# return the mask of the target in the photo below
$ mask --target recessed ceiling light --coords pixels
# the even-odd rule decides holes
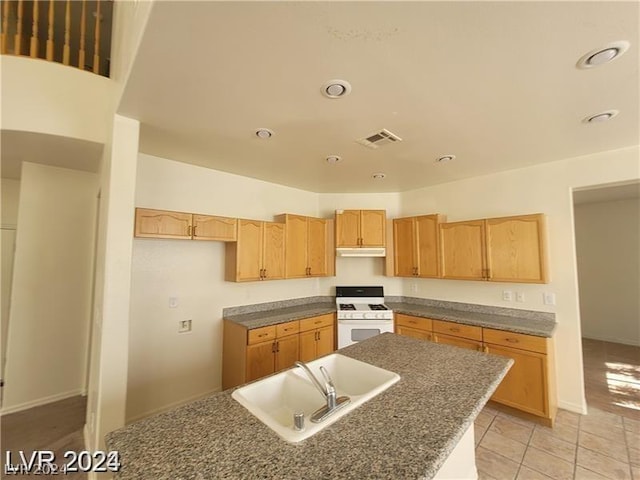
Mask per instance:
[[[335,164],[341,161],[342,159],[340,156],[336,155],[330,155],[326,157],[326,161],[330,164]]]
[[[601,123],[609,120],[616,116],[620,112],[617,110],[609,110],[602,112],[586,117],[582,122],[589,123]]]
[[[376,173],[372,175],[373,180],[374,179],[384,179],[386,176],[386,174],[382,173]]]
[[[270,138],[275,134],[270,129],[264,128],[260,128],[255,132],[256,136],[262,139],[266,139]]]
[[[585,69],[596,67],[609,62],[619,57],[628,50],[630,44],[626,41],[616,41],[608,44],[600,48],[592,50],[584,55],[578,60],[577,65],[578,68]]]
[[[445,155],[436,159],[436,162],[439,163],[444,163],[455,159],[456,158],[455,155]]]
[[[343,97],[348,95],[351,91],[351,85],[347,81],[338,79],[334,79],[327,82],[322,86],[322,92],[326,97],[334,99]]]

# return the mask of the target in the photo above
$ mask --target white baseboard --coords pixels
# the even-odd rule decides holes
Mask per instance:
[[[41,406],[76,396],[86,395],[85,389],[77,389],[75,390],[45,397],[16,405],[0,408],[0,416],[18,412],[32,408]]]
[[[584,415],[588,414],[587,413],[587,409],[586,400],[581,404],[577,404],[572,402],[560,401],[558,403],[558,408],[559,408]]]
[[[640,339],[636,340],[627,338],[620,338],[607,336],[586,334],[583,331],[582,336],[584,338],[621,344],[635,346],[640,346]]]
[[[134,417],[126,418],[125,423],[127,425],[140,420],[147,417],[161,413],[165,412],[172,409],[201,399],[221,391],[220,387],[216,388],[190,397],[152,410],[135,416]]]

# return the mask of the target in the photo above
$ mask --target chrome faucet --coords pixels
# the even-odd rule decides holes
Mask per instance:
[[[350,397],[344,396],[336,397],[336,392],[334,384],[327,370],[321,365],[320,370],[324,378],[325,383],[324,387],[306,364],[300,361],[296,361],[294,365],[303,369],[303,370],[314,385],[320,392],[326,400],[326,405],[322,407],[312,414],[311,418],[311,422],[318,423],[324,420],[342,407],[347,405],[350,401]]]

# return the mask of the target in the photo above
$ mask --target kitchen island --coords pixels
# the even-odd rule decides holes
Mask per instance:
[[[339,353],[397,373],[402,377],[396,384],[312,437],[297,444],[286,443],[232,398],[229,390],[135,423],[107,435],[106,442],[109,449],[120,451],[122,466],[115,479],[232,479],[267,478],[292,479],[433,478],[455,448],[510,367],[512,360],[506,358],[413,339],[386,333],[343,349]],[[318,394],[318,406],[324,402]]]

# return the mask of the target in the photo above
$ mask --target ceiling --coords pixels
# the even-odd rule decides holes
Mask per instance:
[[[23,161],[64,168],[74,169],[91,172],[98,172],[103,150],[104,144],[60,136],[20,131],[1,130],[0,134],[1,154],[0,172],[2,178],[21,179],[21,169]]]
[[[316,192],[377,192],[402,191],[474,176],[639,144],[639,2],[205,2],[159,1],[154,4],[118,112],[141,121],[141,152]],[[631,43],[628,52],[610,63],[589,69],[576,69],[576,61],[588,51],[621,39]],[[386,127],[404,141],[370,149],[354,141]],[[321,94],[322,85],[333,78],[350,81],[353,92],[341,99],[328,99]],[[588,125],[583,118],[611,108],[621,112],[609,122]],[[254,134],[259,127],[271,128],[274,137],[263,141]],[[436,163],[435,159],[448,153],[457,156],[452,162]],[[340,155],[343,160],[333,166],[324,160],[329,155]],[[378,171],[387,174],[381,181],[371,178]]]

